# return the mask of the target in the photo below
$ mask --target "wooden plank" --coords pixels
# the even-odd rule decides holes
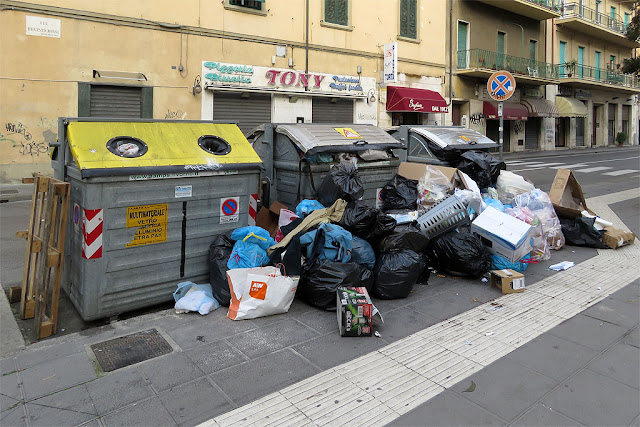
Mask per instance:
[[[47,255],[47,268],[54,268],[58,266],[60,257],[61,255],[59,251],[57,249],[50,246]]]
[[[50,178],[46,177],[39,177],[37,181],[36,180],[38,192],[43,193],[47,192],[49,189]]]
[[[21,296],[20,314],[23,319],[25,319],[26,306],[27,300],[31,300],[31,295],[28,291],[29,285],[29,279],[31,275],[31,240],[34,228],[34,221],[36,217],[38,196],[38,194],[35,184],[34,186],[31,208],[30,212],[29,227],[27,231],[27,243],[23,268]]]
[[[51,320],[46,317],[45,317],[43,321],[40,323],[38,328],[35,328],[39,331],[37,333],[39,339],[45,338],[48,337],[52,335],[53,328],[53,324]]]
[[[26,178],[22,178],[22,183],[26,184],[30,183],[34,183],[34,177],[24,177]]]
[[[36,336],[40,336],[40,330],[46,313],[47,303],[49,296],[50,271],[47,267],[46,254],[42,253],[43,256],[35,255],[39,258],[39,262],[36,262],[35,291],[35,332]],[[52,217],[54,213],[54,206],[57,198],[53,193],[53,185],[50,179],[47,179],[48,187],[48,191],[46,192],[44,212],[44,222],[41,235],[42,242],[42,246],[48,249],[51,235]]]
[[[25,311],[23,317],[22,315],[22,319],[29,319],[34,318],[35,314],[35,302],[33,298],[31,298],[25,302]]]
[[[52,288],[51,309],[52,332],[53,334],[57,333],[57,323],[59,299],[64,259],[64,254],[68,215],[69,209],[69,204],[70,184],[65,182],[66,189],[61,197],[61,203],[60,216],[58,224],[58,234],[56,250],[59,254],[58,260],[58,264],[55,268],[55,274]]]
[[[9,289],[9,303],[12,304],[18,302],[20,302],[22,286],[14,286]]]
[[[39,237],[35,236],[33,236],[31,243],[31,249],[30,251],[32,254],[41,252],[42,250],[42,241]]]
[[[21,238],[28,239],[29,232],[27,230],[23,230],[21,231],[16,231],[16,238]]]

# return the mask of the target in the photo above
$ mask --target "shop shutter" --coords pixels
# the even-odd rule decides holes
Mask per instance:
[[[499,143],[499,120],[486,120],[486,136],[493,140],[497,143]],[[510,121],[504,121],[503,144],[503,152],[510,152]],[[498,152],[499,150],[499,146],[495,151]]]
[[[120,118],[129,118],[131,119],[142,118],[142,87],[109,86],[91,85],[90,92],[90,117]]]
[[[318,97],[312,99],[312,123],[325,123],[348,124],[353,123],[353,100],[336,98]]]
[[[529,117],[527,122],[525,124],[525,150],[536,150],[539,148],[538,144],[539,140],[540,118]]]
[[[417,0],[401,0],[400,9],[400,36],[415,39],[417,38]]]
[[[325,0],[325,22],[330,23],[347,26],[348,24],[348,0]]]
[[[241,130],[245,135],[258,126],[262,124],[271,122],[271,96],[262,94],[245,92],[250,96],[244,98],[241,92],[214,92],[213,103],[213,120],[217,120],[233,122],[237,122]]]

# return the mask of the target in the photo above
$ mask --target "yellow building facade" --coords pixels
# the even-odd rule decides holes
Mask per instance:
[[[402,122],[445,123],[447,108],[413,114],[398,108],[387,111],[387,84],[383,84],[385,46],[395,49],[396,61],[391,57],[386,69],[394,68],[393,85],[442,97],[445,71],[445,50],[446,1],[410,0],[294,0],[227,0],[212,2],[188,0],[178,3],[161,0],[98,2],[52,0],[29,2],[4,0],[0,2],[0,35],[3,60],[0,64],[0,165],[2,182],[16,181],[35,172],[50,173],[49,144],[57,138],[57,117],[91,116],[160,119],[235,120],[245,133],[260,122],[307,122],[372,123],[384,126]]]

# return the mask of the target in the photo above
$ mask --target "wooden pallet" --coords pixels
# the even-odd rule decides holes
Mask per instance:
[[[22,183],[33,183],[34,186],[28,231],[17,231],[16,236],[27,240],[22,285],[11,289],[10,300],[17,300],[18,292],[20,297],[20,314],[23,319],[35,318],[35,330],[37,338],[44,338],[56,333],[58,309],[62,271],[70,186],[70,184],[42,175],[34,174],[33,178],[24,178]]]

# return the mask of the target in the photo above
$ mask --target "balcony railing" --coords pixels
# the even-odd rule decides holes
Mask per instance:
[[[545,7],[552,10],[560,10],[560,0],[525,0],[527,1],[534,4]]]
[[[544,79],[558,79],[558,66],[543,62],[525,58],[508,55],[493,51],[477,49],[462,50],[457,52],[457,68],[460,70],[478,68],[492,70],[506,70],[516,75],[522,75]]]
[[[567,3],[562,6],[562,18],[576,18],[584,20],[601,27],[617,32],[624,36],[626,32],[627,25],[617,16],[613,18],[609,15],[603,13],[597,12],[594,10],[578,3]]]
[[[621,86],[635,88],[640,88],[640,83],[636,77],[629,74],[625,74],[615,70],[598,68],[590,66],[578,64],[574,66],[565,64],[558,65],[558,71],[560,79],[569,78]]]

